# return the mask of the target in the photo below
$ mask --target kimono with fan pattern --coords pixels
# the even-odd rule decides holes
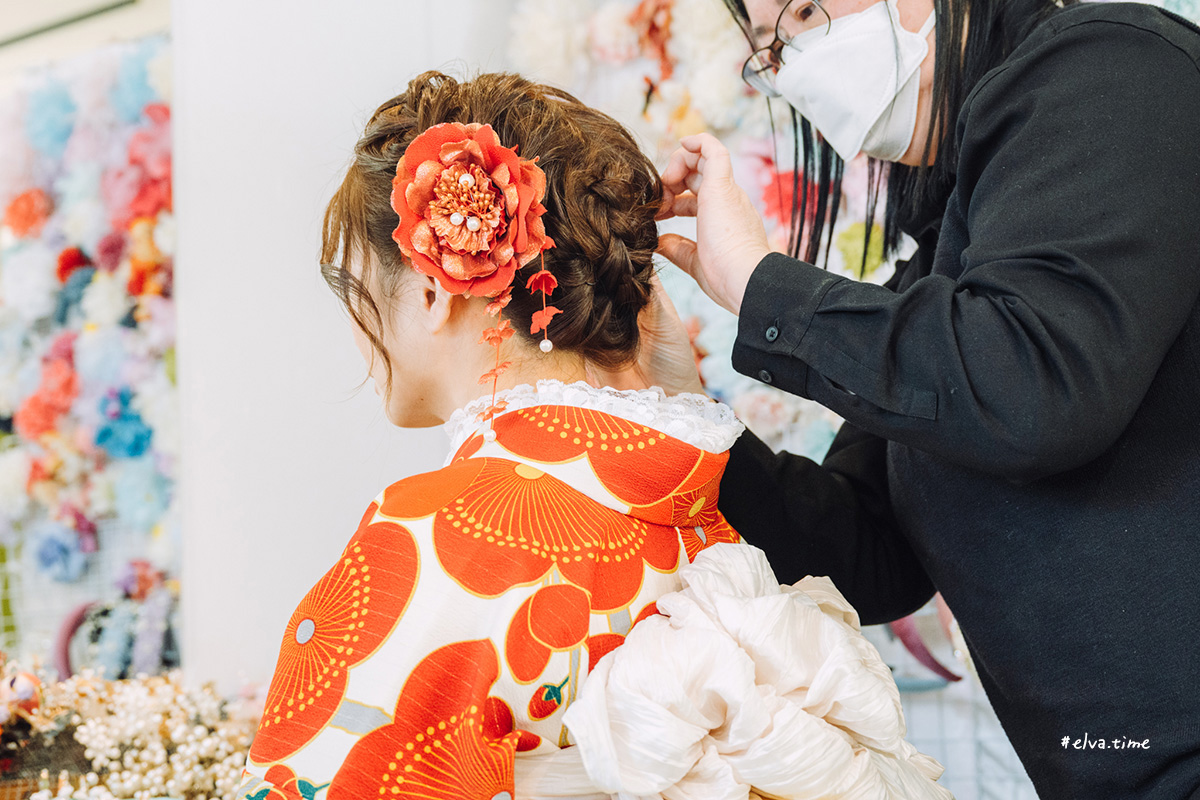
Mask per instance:
[[[702,449],[646,424],[593,408],[543,403],[509,411],[493,419],[494,442],[477,431],[460,446],[447,467],[393,483],[370,504],[340,557],[303,599],[287,624],[263,716],[236,796],[242,800],[404,798],[512,798],[515,760],[567,747],[572,740],[561,719],[600,658],[620,646],[633,627],[657,612],[654,600],[681,587],[676,572],[710,544],[740,539],[717,510],[718,489],[728,454]]]

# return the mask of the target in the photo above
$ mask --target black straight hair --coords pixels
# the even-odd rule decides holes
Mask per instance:
[[[883,229],[885,258],[895,254],[905,230],[913,231],[941,216],[954,185],[959,156],[955,131],[963,103],[980,78],[1003,62],[1037,24],[1062,7],[1076,4],[1079,0],[934,0],[936,26],[931,136],[927,140],[921,166],[910,166],[869,159],[868,171],[866,235],[862,266],[865,270],[880,190],[886,184],[887,202]],[[788,255],[816,264],[824,238],[826,265],[840,201],[844,162],[814,130],[809,122],[793,110],[793,203]],[[744,0],[723,0],[754,48]],[[935,136],[937,140],[937,159],[929,163]]]

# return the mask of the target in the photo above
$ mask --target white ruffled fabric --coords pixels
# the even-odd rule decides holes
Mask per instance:
[[[907,743],[899,693],[889,670],[860,631],[857,614],[828,578],[808,577],[793,586],[779,586],[762,551],[744,544],[718,544],[705,550],[679,572],[686,588],[656,601],[661,614],[639,622],[621,646],[598,662],[564,717],[584,770],[597,790],[617,796],[677,800],[745,800],[752,792],[777,798],[863,800],[953,800],[950,792],[935,783],[943,767]],[[529,796],[563,794],[551,784],[526,785]]]
[[[538,405],[563,405],[592,409],[644,425],[711,453],[720,453],[729,449],[744,430],[744,425],[739,421],[731,408],[702,394],[685,393],[669,396],[659,387],[642,390],[619,390],[607,387],[595,387],[581,381],[569,384],[556,380],[539,380],[535,387],[526,384],[496,393],[496,399],[507,402],[505,413]],[[469,437],[486,424],[478,421],[478,415],[491,404],[492,397],[488,394],[455,411],[444,427],[451,440],[450,453],[454,453]]]

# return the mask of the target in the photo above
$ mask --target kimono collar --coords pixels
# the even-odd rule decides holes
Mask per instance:
[[[555,380],[539,380],[536,386],[522,385],[497,394],[497,398],[507,402],[506,413],[538,405],[561,405],[592,409],[646,426],[710,453],[724,453],[745,429],[731,408],[700,394],[683,394],[668,396],[658,387],[642,390],[618,390],[606,387],[598,388],[583,382],[568,384]],[[486,395],[455,411],[445,426],[450,442],[451,457],[467,439],[486,424],[476,419],[492,400]]]

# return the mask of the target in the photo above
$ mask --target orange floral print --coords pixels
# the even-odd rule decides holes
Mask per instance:
[[[514,791],[513,760],[522,737],[512,730],[512,714],[503,703],[486,695],[499,676],[499,663],[494,645],[487,639],[453,643],[435,650],[412,671],[399,695],[392,722],[369,733],[354,746],[329,786],[328,800],[353,800],[384,796],[398,800],[440,798],[491,800],[505,791],[512,798]]]
[[[413,592],[418,574],[418,550],[412,534],[403,526],[392,522],[371,522],[377,506],[373,503],[336,565],[307,593],[288,623],[281,648],[279,660],[266,701],[266,709],[249,755],[253,762],[263,764],[286,759],[314,738],[334,715],[343,698],[350,669],[367,659],[386,639],[402,615]]]

